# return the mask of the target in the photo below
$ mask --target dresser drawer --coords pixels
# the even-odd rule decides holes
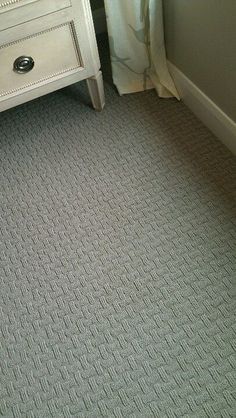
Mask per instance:
[[[74,73],[84,69],[78,45],[75,36],[74,27],[72,21],[24,38],[18,41],[0,46],[0,66],[1,70],[0,87],[0,98],[22,91],[32,89],[49,82]]]
[[[6,29],[14,26],[31,20],[66,8],[71,7],[71,0],[14,0],[2,1],[0,0],[0,32]]]

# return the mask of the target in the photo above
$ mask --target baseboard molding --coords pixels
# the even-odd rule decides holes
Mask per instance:
[[[106,19],[105,10],[104,8],[100,8],[92,11],[94,24],[96,34],[100,34],[107,31]]]
[[[182,72],[174,65],[170,62],[168,62],[168,66],[180,96],[184,102],[209,129],[232,151],[236,156],[236,123],[226,114],[207,96]]]

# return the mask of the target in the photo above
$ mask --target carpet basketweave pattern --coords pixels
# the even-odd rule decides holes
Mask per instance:
[[[1,312],[0,335],[1,365],[0,417],[13,418],[186,417],[236,417],[236,363],[235,359],[236,331],[236,215],[236,159],[195,117],[185,106],[174,99],[162,100],[152,91],[119,97],[111,83],[109,74],[105,74],[106,107],[101,114],[90,109],[85,83],[78,84],[0,114],[1,136],[0,168],[1,206],[0,242]]]

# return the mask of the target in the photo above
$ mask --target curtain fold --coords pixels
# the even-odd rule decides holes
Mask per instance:
[[[152,88],[155,88],[160,97],[179,97],[173,81],[169,73],[166,61],[166,55],[164,41],[163,18],[162,0],[105,0],[105,4],[112,66],[113,80],[118,90],[119,94],[123,94],[141,91]]]

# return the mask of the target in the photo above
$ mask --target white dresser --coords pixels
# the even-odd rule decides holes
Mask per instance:
[[[101,110],[104,105],[104,96],[102,76],[89,0],[6,0],[0,3],[0,111],[4,110],[84,79],[86,78],[93,106],[97,110]]]

